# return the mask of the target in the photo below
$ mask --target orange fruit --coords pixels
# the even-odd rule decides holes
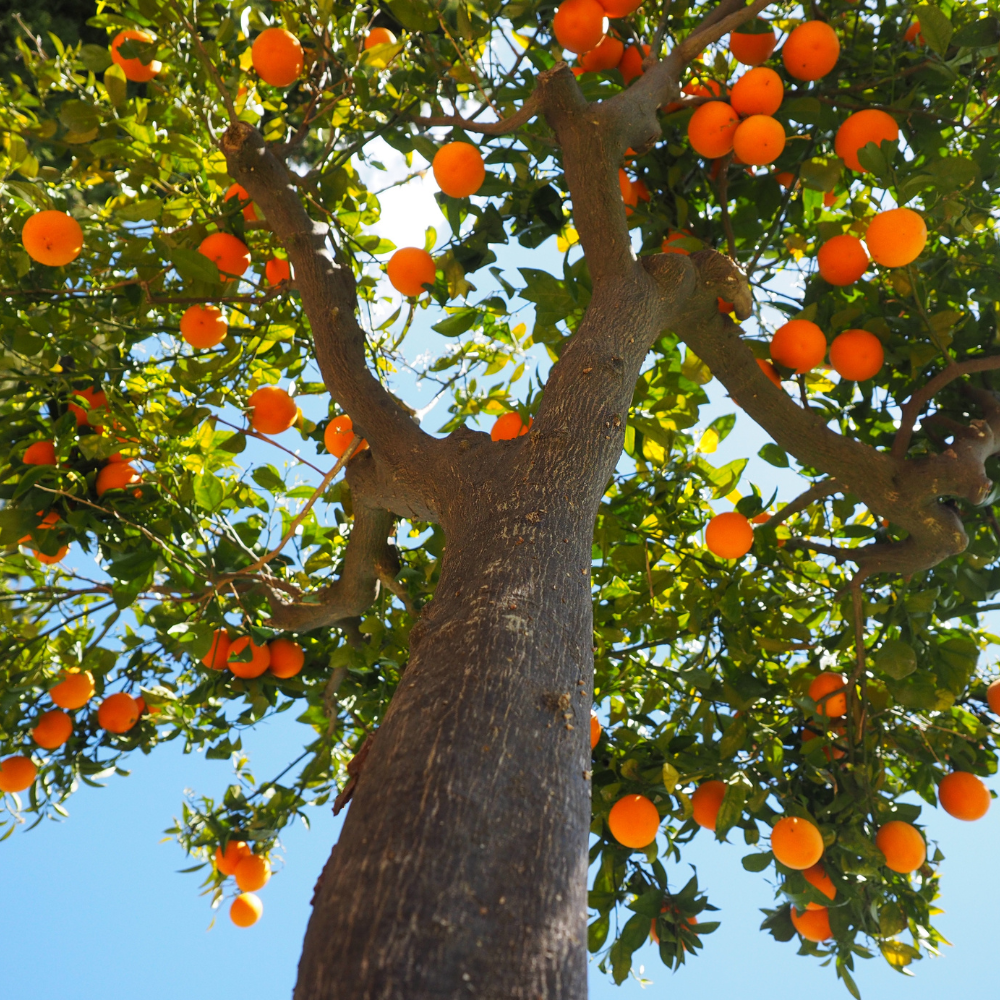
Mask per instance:
[[[861,240],[848,234],[841,234],[831,238],[822,244],[817,255],[818,269],[822,278],[832,285],[843,286],[850,285],[859,279],[867,270],[869,259]]]
[[[800,374],[808,372],[822,362],[827,350],[827,342],[824,334],[818,325],[810,321],[793,319],[784,324],[774,333],[770,346],[770,354],[773,361]]]
[[[622,75],[626,85],[636,78],[644,73],[642,65],[643,60],[650,51],[650,45],[643,45],[641,51],[637,46],[633,45],[626,48],[619,63],[618,68]]]
[[[297,407],[291,396],[284,390],[278,387],[269,385],[261,387],[251,394],[247,402],[247,408],[252,411],[251,422],[253,429],[261,433],[270,435],[282,433],[293,425],[297,417]]]
[[[221,847],[217,847],[215,853],[215,863],[219,872],[226,876],[233,876],[239,862],[252,856],[252,852],[246,842],[242,841],[231,840],[227,843],[224,853]]]
[[[783,99],[784,87],[781,78],[774,70],[764,67],[759,67],[750,70],[736,81],[729,94],[729,103],[739,115],[773,115],[780,107]]]
[[[825,192],[823,196],[823,203],[824,207],[831,207],[836,204],[838,197],[835,192]]]
[[[436,268],[432,257],[427,251],[414,247],[404,247],[394,252],[387,265],[387,274],[393,287],[407,297],[419,296],[424,290],[424,285],[434,285]]]
[[[794,906],[790,910],[790,914],[793,925],[798,933],[807,940],[818,943],[827,940],[832,937],[832,931],[830,926],[828,910],[824,908],[812,909],[808,908],[800,915]]]
[[[836,889],[833,882],[822,865],[818,863],[806,869],[802,873],[806,881],[830,900],[836,899]],[[813,903],[808,903],[806,907],[807,911],[825,909],[821,904]]]
[[[0,792],[11,793],[23,792],[33,784],[37,775],[37,769],[34,763],[28,758],[24,756],[12,756],[0,761]]]
[[[227,663],[231,645],[231,641],[226,629],[222,628],[214,630],[212,644],[209,650],[201,660],[202,664],[210,669],[223,670]]]
[[[63,745],[69,738],[72,733],[72,720],[65,712],[57,709],[48,711],[42,715],[37,725],[32,731],[32,737],[38,745],[46,749],[55,749]]]
[[[32,214],[23,225],[21,233],[22,245],[30,257],[37,262],[49,266],[63,266],[74,260],[83,249],[83,232],[78,222],[71,216],[66,213],[55,210],[45,210]]]
[[[955,771],[945,776],[939,784],[938,795],[940,805],[948,814],[961,820],[972,821],[982,818],[989,809],[991,802],[990,792],[982,780],[977,776],[968,772]]]
[[[243,893],[235,898],[230,908],[230,918],[235,925],[243,928],[252,926],[262,916],[263,906],[259,898],[254,893]]]
[[[609,18],[622,18],[626,17],[638,9],[644,0],[600,0],[602,6]]]
[[[785,147],[785,131],[780,122],[766,114],[754,114],[742,121],[733,134],[733,149],[735,154],[743,163],[754,166],[768,164],[777,158]]]
[[[919,21],[914,21],[908,28],[904,35],[904,40],[909,43],[913,43],[915,39],[920,44],[925,44],[925,41],[922,35]]]
[[[94,676],[88,671],[73,671],[65,674],[63,680],[50,689],[49,694],[53,702],[61,708],[71,710],[83,707],[95,693]]]
[[[590,745],[593,750],[599,741],[602,731],[602,727],[596,713],[592,713],[590,720]]]
[[[122,489],[134,483],[140,482],[140,477],[136,470],[127,462],[110,462],[99,470],[95,484],[96,493],[100,498],[110,489]]]
[[[644,848],[654,841],[660,824],[660,818],[656,807],[651,800],[642,795],[632,794],[620,798],[611,809],[608,818],[608,825],[611,833],[620,844],[633,849]]]
[[[708,158],[716,158],[724,156],[733,149],[733,138],[740,123],[738,115],[730,105],[721,101],[710,101],[698,107],[689,120],[687,134],[692,147],[701,155]]]
[[[149,82],[161,71],[162,65],[160,61],[153,60],[146,65],[137,57],[133,58],[124,58],[118,50],[124,41],[131,40],[143,43],[153,42],[154,38],[146,32],[135,30],[123,30],[116,35],[111,44],[110,51],[112,61],[121,67],[127,80],[142,83]]]
[[[827,760],[831,762],[836,759],[842,759],[846,754],[844,750],[835,745],[831,746],[827,746],[823,749],[823,753]],[[804,751],[807,749],[805,745],[815,739],[819,738],[821,734],[806,726],[802,733],[802,746]],[[831,731],[834,735],[834,739],[839,739],[846,735],[846,727],[842,726],[832,727]]]
[[[245,892],[253,892],[263,887],[268,881],[271,875],[271,870],[267,858],[252,854],[238,861],[233,872],[238,887]]]
[[[93,411],[107,407],[107,399],[104,392],[89,387],[82,389],[75,389],[73,393],[74,397],[84,400],[87,405],[85,409],[73,401],[68,403],[68,409],[74,413],[78,427],[89,423],[89,417]]]
[[[264,30],[254,41],[251,52],[253,66],[259,77],[265,82],[273,86],[281,88],[288,87],[298,79],[302,72],[304,63],[302,46],[296,36],[282,28],[272,27]]]
[[[286,638],[278,638],[268,643],[271,673],[278,678],[285,679],[295,676],[302,670],[304,663],[304,651],[298,643]]]
[[[859,329],[849,329],[837,336],[830,345],[829,358],[831,364],[841,377],[849,381],[863,381],[872,377],[881,369],[884,361],[884,352],[880,341],[873,333]]]
[[[864,109],[849,116],[841,125],[836,133],[834,145],[837,155],[841,157],[850,169],[864,173],[866,169],[858,160],[858,153],[869,141],[878,145],[884,140],[892,141],[899,139],[899,128],[894,118],[884,111],[876,109]]]
[[[259,221],[253,204],[247,191],[239,183],[234,183],[228,188],[224,197],[224,201],[228,201],[235,197],[241,202],[247,202],[242,209],[242,213],[246,221]]]
[[[691,234],[686,230],[670,231],[663,241],[661,248],[662,253],[675,253],[683,255],[690,255],[690,250],[673,245],[677,242],[686,238],[690,238]]]
[[[781,378],[771,363],[762,359],[756,359],[757,363],[761,370],[774,385],[778,388],[782,388],[781,383]]]
[[[718,82],[709,78],[703,79],[696,77],[683,87],[681,91],[684,95],[717,98],[721,96],[721,87]]]
[[[367,35],[364,42],[364,49],[367,50],[379,45],[388,44],[394,44],[396,41],[396,37],[393,32],[383,27],[375,27]]]
[[[180,319],[180,331],[183,338],[188,344],[197,349],[206,349],[217,345],[227,336],[228,326],[220,309],[210,305],[193,305],[186,310]]]
[[[647,202],[651,200],[651,194],[647,186],[642,178],[638,178],[632,181],[632,189],[634,194],[639,199]]]
[[[711,780],[701,783],[691,797],[691,801],[693,809],[693,817],[696,823],[703,828],[715,831],[717,818],[726,789],[725,783],[719,780]]]
[[[251,253],[245,243],[230,233],[216,232],[206,237],[198,247],[199,252],[214,262],[219,269],[221,282],[231,281],[232,276],[241,276],[251,264]]]
[[[40,562],[49,565],[57,563],[61,561],[69,551],[69,545],[61,547],[54,555],[49,555],[33,549],[31,554]]]
[[[902,874],[907,874],[921,867],[926,859],[926,844],[920,831],[910,824],[899,820],[894,820],[886,823],[880,828],[876,836],[876,845],[886,858],[886,866],[892,870]]]
[[[464,198],[476,193],[483,184],[485,177],[485,167],[481,153],[476,146],[466,142],[451,142],[441,147],[436,153],[432,162],[432,169],[435,179],[443,193],[453,198]]]
[[[808,690],[809,697],[816,703],[816,715],[837,718],[844,716],[847,711],[847,682],[842,675],[830,672],[825,672],[819,674],[811,683]]]
[[[620,168],[618,172],[618,177],[620,190],[623,202],[626,206],[626,215],[631,214],[631,210],[637,205],[638,197],[635,192],[633,183],[626,172]]]
[[[331,419],[324,431],[324,443],[328,451],[338,459],[344,455],[355,436],[352,419],[346,413]],[[356,454],[369,447],[363,438],[355,453]]]
[[[28,534],[19,539],[18,544],[24,544],[31,541],[36,532],[49,529],[60,521],[59,514],[55,511],[51,511],[46,514],[41,522]],[[37,514],[41,514],[40,510]]]
[[[124,734],[134,727],[138,721],[140,713],[136,700],[126,692],[120,692],[111,695],[104,699],[98,709],[98,724],[107,731],[117,734]]]
[[[775,173],[775,180],[784,188],[788,189],[794,186],[796,182],[796,178],[793,173],[786,171]]]
[[[265,275],[269,285],[274,286],[286,281],[290,281],[292,276],[290,264],[286,259],[273,258],[268,260],[265,266]]]
[[[782,48],[782,60],[789,74],[799,80],[808,81],[819,79],[831,71],[839,59],[840,45],[839,39],[833,28],[824,21],[813,20],[799,25],[791,32]]]
[[[252,642],[249,636],[243,635],[232,641],[227,664],[230,671],[238,677],[247,679],[259,677],[267,670],[270,664],[270,651],[267,645],[258,646]],[[241,662],[233,659],[241,653],[249,644],[253,658],[248,662]]]
[[[705,535],[706,545],[713,554],[726,559],[740,559],[752,548],[754,537],[753,529],[748,519],[736,510],[714,516],[707,525]]]
[[[991,682],[987,690],[987,701],[991,711],[995,714],[1000,715],[1000,679]]]
[[[56,456],[54,442],[47,440],[34,442],[27,448],[22,459],[24,464],[35,465],[56,465]]]
[[[520,415],[517,411],[510,411],[498,417],[491,430],[491,437],[492,441],[511,440],[528,433],[533,422],[533,418],[529,417],[528,423],[524,424]]]
[[[596,47],[604,34],[605,10],[597,0],[564,0],[556,11],[552,23],[553,32],[561,47],[578,54],[584,53]]]
[[[917,258],[924,248],[927,238],[927,230],[923,218],[914,210],[903,207],[885,211],[876,215],[869,225],[865,237],[869,252],[874,260],[881,265],[893,268],[905,266]]]
[[[620,40],[611,36],[605,36],[594,48],[580,56],[579,63],[585,72],[599,72],[613,69],[618,66],[624,53],[624,45]]]
[[[824,848],[822,835],[814,824],[802,817],[785,816],[776,823],[771,832],[771,848],[776,859],[787,868],[804,871],[817,864],[822,856]]]
[[[772,54],[776,45],[777,39],[772,29],[771,31],[756,34],[734,31],[730,33],[730,50],[734,58],[743,65],[757,66],[765,62]]]

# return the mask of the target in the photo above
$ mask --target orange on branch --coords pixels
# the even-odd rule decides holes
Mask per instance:
[[[228,188],[224,197],[224,201],[228,201],[233,198],[237,198],[241,202],[247,202],[241,210],[245,220],[250,222],[259,221],[253,204],[247,191],[239,183],[234,183]]]
[[[650,799],[642,795],[632,794],[620,798],[611,809],[608,818],[608,825],[611,833],[619,843],[626,847],[637,849],[645,848],[655,840],[660,822],[660,818],[656,807]]]
[[[796,931],[807,940],[818,943],[825,941],[832,937],[832,931],[830,926],[828,910],[824,908],[812,909],[807,908],[803,913],[799,914],[794,905],[790,910],[791,919]]]
[[[690,255],[690,250],[675,245],[678,241],[692,237],[690,232],[686,230],[670,231],[662,242],[661,249],[661,253],[674,253],[684,255]]]
[[[289,261],[281,258],[271,258],[265,265],[265,278],[272,287],[286,281],[290,281],[292,277],[291,268]]]
[[[413,297],[421,295],[424,290],[424,285],[434,285],[436,273],[434,260],[426,250],[414,247],[403,247],[394,252],[387,265],[387,275],[392,286],[404,296]]]
[[[625,49],[618,66],[620,72],[626,85],[645,72],[642,66],[643,59],[650,53],[650,45],[643,45],[641,51],[637,46],[633,45]]]
[[[705,535],[706,545],[713,554],[725,559],[737,559],[742,557],[752,549],[754,537],[753,529],[748,519],[736,510],[715,515],[707,525]]]
[[[33,528],[31,532],[19,539],[18,544],[25,544],[32,540],[36,532],[48,530],[60,521],[59,513],[53,510],[48,512],[40,523]],[[39,510],[38,515],[42,514]]]
[[[186,310],[180,319],[180,332],[186,343],[197,349],[206,349],[217,345],[227,336],[228,326],[220,309],[211,305],[193,305]]]
[[[784,87],[780,76],[772,69],[765,67],[759,67],[750,70],[736,81],[729,94],[729,103],[739,115],[773,115],[780,107],[783,99]]]
[[[124,734],[133,728],[138,721],[140,713],[136,699],[124,692],[120,692],[108,696],[101,704],[98,709],[98,724],[107,731],[117,734]]]
[[[233,872],[238,887],[244,892],[253,892],[264,887],[271,877],[271,870],[267,858],[252,854],[238,861]]]
[[[9,757],[0,762],[0,792],[11,793],[18,793],[24,791],[33,784],[37,775],[37,769],[34,763],[28,757],[18,755]]]
[[[552,30],[559,44],[562,48],[578,54],[584,53],[596,47],[605,32],[605,10],[597,0],[564,0],[555,13],[552,23]]]
[[[1000,715],[1000,679],[994,681],[988,686],[987,693],[987,702],[991,711],[995,714]]]
[[[44,210],[31,215],[23,225],[21,233],[22,244],[29,257],[39,263],[53,267],[66,265],[74,260],[82,250],[84,241],[82,229],[77,221],[67,213],[55,210]]]
[[[765,114],[755,114],[742,121],[733,133],[733,149],[735,154],[743,163],[753,166],[765,165],[774,161],[784,149],[786,138],[783,126],[776,119]]]
[[[790,189],[796,184],[796,178],[793,173],[786,171],[775,173],[775,179],[783,188]]]
[[[637,205],[638,197],[634,189],[633,182],[624,169],[619,168],[618,175],[619,186],[622,198],[626,208],[626,214],[631,214],[631,210]]]
[[[27,448],[22,459],[24,464],[33,465],[56,465],[56,454],[53,440],[44,440],[35,442]]]
[[[838,335],[832,342],[829,352],[830,363],[842,378],[849,381],[863,381],[873,377],[881,368],[884,362],[884,350],[878,337],[868,331],[859,329],[849,329]]]
[[[247,408],[252,411],[251,422],[252,428],[260,433],[271,435],[282,433],[292,427],[297,417],[297,407],[291,396],[284,390],[276,386],[262,386],[251,394],[247,402]]]
[[[364,49],[368,50],[378,45],[395,44],[397,39],[393,32],[386,28],[382,27],[375,27],[367,35],[364,42]]]
[[[221,847],[217,847],[215,853],[215,864],[219,872],[226,876],[234,876],[237,865],[243,860],[252,856],[252,852],[245,841],[229,840],[224,852]]]
[[[830,900],[835,899],[836,895],[835,885],[822,864],[818,863],[802,871],[805,880]],[[826,909],[821,904],[809,902],[806,907],[807,910],[815,910]]]
[[[65,674],[64,679],[49,690],[49,695],[54,703],[61,708],[72,710],[83,707],[95,693],[94,676],[88,671],[73,671]]]
[[[764,32],[752,33],[735,31],[731,32],[729,45],[731,53],[736,60],[744,65],[757,66],[765,62],[771,55],[776,47],[777,39],[773,29]],[[765,24],[762,19],[756,19],[757,26]]]
[[[222,670],[226,667],[231,645],[231,641],[227,629],[214,629],[211,647],[200,662],[209,669]]]
[[[268,84],[280,88],[288,87],[298,79],[302,72],[304,62],[302,46],[297,37],[287,30],[275,26],[264,30],[254,41],[251,52],[253,66],[259,77]]]
[[[922,45],[926,44],[925,40],[921,32],[920,21],[914,21],[908,28],[904,35],[904,41],[911,43],[916,42]]]
[[[511,440],[528,433],[533,422],[530,416],[526,425],[517,411],[510,411],[497,418],[491,430],[491,437],[492,441]]]
[[[817,864],[822,856],[824,848],[822,835],[817,827],[807,819],[793,816],[785,816],[776,823],[771,832],[771,848],[776,859],[787,868],[804,871]]]
[[[775,386],[780,389],[782,388],[780,377],[773,365],[768,361],[761,359],[755,359],[760,369]]]
[[[800,374],[810,371],[822,362],[827,350],[827,341],[819,325],[807,320],[792,319],[775,331],[770,346],[770,354],[773,361]]]
[[[721,96],[722,89],[719,83],[713,79],[707,78],[703,79],[696,77],[682,88],[681,92],[686,95],[703,97],[716,98]]]
[[[355,436],[352,420],[350,416],[344,414],[331,419],[324,431],[324,444],[328,451],[338,459],[345,454]],[[367,441],[362,439],[355,453],[357,454],[369,447]]]
[[[250,927],[261,917],[263,910],[263,905],[259,898],[253,893],[245,892],[235,898],[230,908],[230,918],[235,925],[242,928]]]
[[[73,727],[71,717],[65,712],[57,709],[48,711],[42,715],[32,732],[32,737],[39,746],[46,749],[55,749],[63,745],[71,736]]]
[[[908,874],[921,867],[926,859],[926,844],[920,831],[910,824],[899,820],[893,820],[884,824],[879,830],[876,836],[876,845],[886,859],[886,866],[900,874]]]
[[[827,746],[823,748],[823,753],[827,760],[830,762],[844,758],[845,754],[844,750],[834,744],[833,746]],[[810,743],[814,740],[820,737],[821,734],[807,726],[803,730],[801,738],[803,750],[807,750],[806,744]],[[843,737],[846,733],[846,727],[842,726],[837,726],[832,729],[835,739]]]
[[[290,639],[284,638],[277,638],[268,643],[270,658],[270,670],[273,675],[284,680],[297,675],[302,670],[304,663],[304,652],[302,646]]]
[[[884,140],[893,141],[899,139],[899,128],[894,118],[886,112],[876,109],[864,109],[849,116],[841,125],[836,133],[834,145],[837,155],[841,157],[850,169],[860,172],[866,171],[858,159],[858,153],[869,141],[878,145]]]
[[[847,711],[847,681],[842,675],[830,672],[823,672],[813,679],[808,690],[809,697],[816,703],[816,714],[832,718],[839,718],[845,715]]]
[[[694,112],[688,124],[687,134],[692,147],[701,155],[707,158],[723,157],[733,149],[733,138],[740,123],[738,115],[729,104],[721,101],[710,101],[698,107]]]
[[[927,240],[926,224],[920,214],[909,208],[902,207],[885,211],[876,215],[869,225],[865,235],[865,240],[872,258],[881,265],[892,268],[903,267],[915,260],[923,250]]]
[[[49,555],[33,549],[31,554],[40,562],[49,565],[58,563],[65,557],[69,550],[69,545],[63,545],[54,555]]]
[[[983,817],[989,809],[991,802],[991,795],[984,782],[977,776],[968,772],[957,771],[949,774],[943,778],[938,787],[938,797],[941,807],[950,815],[961,820],[974,821]]]
[[[850,285],[860,279],[867,269],[869,263],[869,259],[861,240],[848,234],[840,234],[832,237],[820,246],[817,256],[818,269],[821,277],[831,285],[840,286]]]
[[[639,8],[642,4],[644,0],[600,0],[602,6],[604,10],[609,18],[623,18],[628,16]]]
[[[432,168],[435,179],[443,193],[453,198],[464,198],[474,194],[479,190],[485,179],[485,168],[483,158],[478,148],[471,143],[456,141],[442,146],[435,155],[432,164]]]
[[[95,489],[98,496],[102,498],[109,489],[122,489],[130,485],[140,482],[140,477],[137,471],[127,462],[108,462],[98,473],[95,484]]]
[[[153,43],[154,37],[145,32],[136,30],[123,30],[117,34],[111,44],[111,59],[122,68],[127,80],[140,83],[146,83],[153,79],[162,70],[162,63],[155,59],[145,65],[139,57],[126,58],[118,51],[125,41],[133,41],[143,44]]]
[[[231,234],[224,232],[215,232],[204,238],[198,248],[199,252],[215,263],[220,273],[220,279],[224,282],[232,280],[233,276],[241,276],[251,264],[250,251],[244,242]]]
[[[726,790],[726,784],[719,780],[712,780],[701,783],[690,798],[693,809],[693,817],[696,823],[703,828],[714,831],[716,828],[717,818]]]
[[[799,80],[808,81],[819,79],[831,71],[838,61],[840,50],[839,38],[833,28],[824,21],[812,20],[799,25],[789,35],[781,50],[782,60],[789,74]]]
[[[594,749],[599,741],[602,731],[602,726],[596,713],[592,713],[590,720],[590,741],[591,749]]]
[[[611,36],[605,36],[596,47],[582,54],[579,59],[580,65],[585,72],[597,72],[611,70],[618,66],[624,53],[624,44],[618,39]]]
[[[104,392],[89,387],[82,389],[74,389],[73,397],[81,399],[85,402],[86,408],[72,401],[68,403],[68,408],[74,415],[78,427],[89,423],[91,414],[96,410],[107,408],[107,398]]]
[[[248,679],[259,677],[267,670],[270,664],[270,651],[267,644],[260,646],[253,643],[250,637],[243,635],[232,641],[227,662],[229,670],[238,677]],[[248,663],[233,659],[244,651],[249,645],[252,658]]]

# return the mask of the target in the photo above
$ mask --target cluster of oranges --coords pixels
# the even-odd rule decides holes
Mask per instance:
[[[270,864],[266,856],[254,854],[247,843],[243,841],[229,840],[223,849],[220,845],[215,852],[215,867],[223,877],[233,877],[240,892],[230,906],[230,918],[237,927],[249,927],[256,923],[263,912],[263,905],[256,892],[267,884],[272,874]]]
[[[297,643],[287,638],[277,638],[258,646],[248,634],[232,638],[227,630],[223,628],[214,630],[211,647],[200,662],[209,669],[218,670],[229,669],[235,676],[246,679],[258,678],[270,669],[272,675],[280,679],[287,679],[295,676],[302,670],[305,660],[303,648]],[[241,656],[248,647],[252,658],[245,662]]]

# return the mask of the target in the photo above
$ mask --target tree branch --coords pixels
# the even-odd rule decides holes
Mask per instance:
[[[797,498],[786,505],[777,512],[764,524],[768,527],[775,527],[794,514],[805,509],[816,500],[839,491],[840,487],[833,478],[814,484]]]
[[[526,123],[541,111],[541,102],[539,93],[536,89],[524,102],[519,110],[510,116],[499,121],[479,123],[459,116],[410,116],[410,121],[427,126],[447,126],[459,128],[464,131],[493,136],[505,135],[515,131]]]

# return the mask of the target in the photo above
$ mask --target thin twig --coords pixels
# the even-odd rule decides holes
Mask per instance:
[[[775,527],[792,515],[804,509],[816,500],[840,490],[839,485],[831,478],[814,484],[797,498],[786,505],[777,512],[764,524],[768,527]]]

